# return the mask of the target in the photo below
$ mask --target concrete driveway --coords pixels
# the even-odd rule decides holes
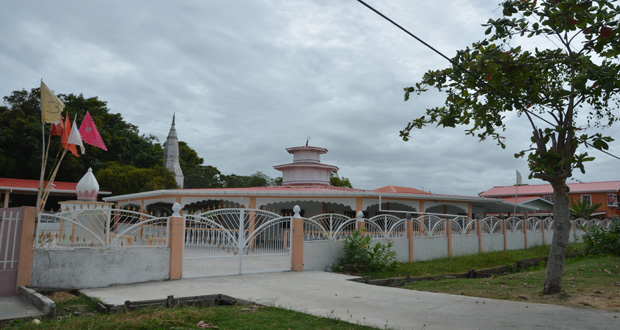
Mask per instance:
[[[220,294],[265,305],[281,307],[319,316],[326,316],[379,328],[400,329],[580,329],[620,329],[620,313],[616,313],[587,309],[540,304],[496,300],[425,292],[370,285],[349,281],[352,277],[335,273],[311,272],[288,272],[164,281],[82,290],[83,294],[100,299],[106,304],[123,305],[126,300],[134,301],[164,299],[169,295],[180,297]]]

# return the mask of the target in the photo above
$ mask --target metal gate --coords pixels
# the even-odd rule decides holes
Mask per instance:
[[[183,278],[211,276],[286,271],[291,271],[291,229],[292,217],[283,217],[278,214],[262,210],[252,209],[234,208],[236,209],[220,209],[193,215],[185,215],[185,238],[183,256],[183,267],[182,274]]]
[[[18,262],[20,254],[20,246],[23,223],[23,208],[10,208],[0,210],[0,297],[16,295],[16,289],[18,266]]]

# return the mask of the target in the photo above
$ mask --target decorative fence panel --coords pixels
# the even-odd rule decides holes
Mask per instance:
[[[185,237],[183,257],[183,278],[282,271],[291,270],[291,227],[292,217],[283,217],[275,213],[254,209],[219,209],[198,214],[185,216]],[[311,234],[317,237],[326,236],[325,232]]]
[[[35,245],[36,249],[55,248],[94,247],[105,248],[155,247],[168,247],[169,217],[157,217],[129,210],[117,209],[86,208],[66,211],[53,214],[39,214]]]
[[[12,208],[8,209],[2,209],[0,215],[0,297],[8,296],[12,296],[16,294],[16,288],[18,268],[18,264],[20,253],[20,246],[23,223],[23,212],[20,212],[21,208]]]

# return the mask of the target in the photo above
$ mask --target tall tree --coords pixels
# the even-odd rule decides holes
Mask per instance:
[[[620,39],[617,35],[620,30],[618,1],[551,0],[543,1],[522,0],[502,2],[503,18],[488,20],[486,34],[490,36],[458,52],[447,69],[428,71],[419,83],[405,89],[405,101],[413,93],[419,94],[432,87],[447,94],[444,106],[427,109],[425,113],[411,121],[400,134],[407,141],[412,130],[432,123],[444,127],[466,126],[466,134],[485,139],[494,139],[503,149],[506,145],[499,134],[506,129],[506,115],[514,112],[532,128],[531,147],[518,153],[514,157],[527,157],[531,177],[549,182],[554,189],[554,230],[543,293],[548,294],[561,292],[561,282],[570,231],[569,198],[566,182],[576,168],[585,173],[585,163],[595,158],[579,148],[607,149],[612,138],[599,133],[586,133],[590,130],[610,126],[618,120],[616,113],[620,100],[620,67],[617,62],[620,50]]]

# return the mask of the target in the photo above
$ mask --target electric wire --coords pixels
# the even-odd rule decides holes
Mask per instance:
[[[406,29],[385,15],[366,3],[362,0],[356,0],[360,3],[404,32],[421,43],[425,46],[433,51],[449,62],[456,67],[457,67],[477,81],[481,83],[486,87],[490,89],[498,94],[510,99],[510,98],[493,87],[479,77],[476,76],[468,70],[433,47],[429,44]],[[531,111],[523,108],[523,111],[531,115],[552,126],[556,126],[546,119]],[[620,160],[620,157],[619,157],[601,149],[595,148],[597,150],[619,160]],[[593,146],[585,141],[585,145],[593,147]]]

